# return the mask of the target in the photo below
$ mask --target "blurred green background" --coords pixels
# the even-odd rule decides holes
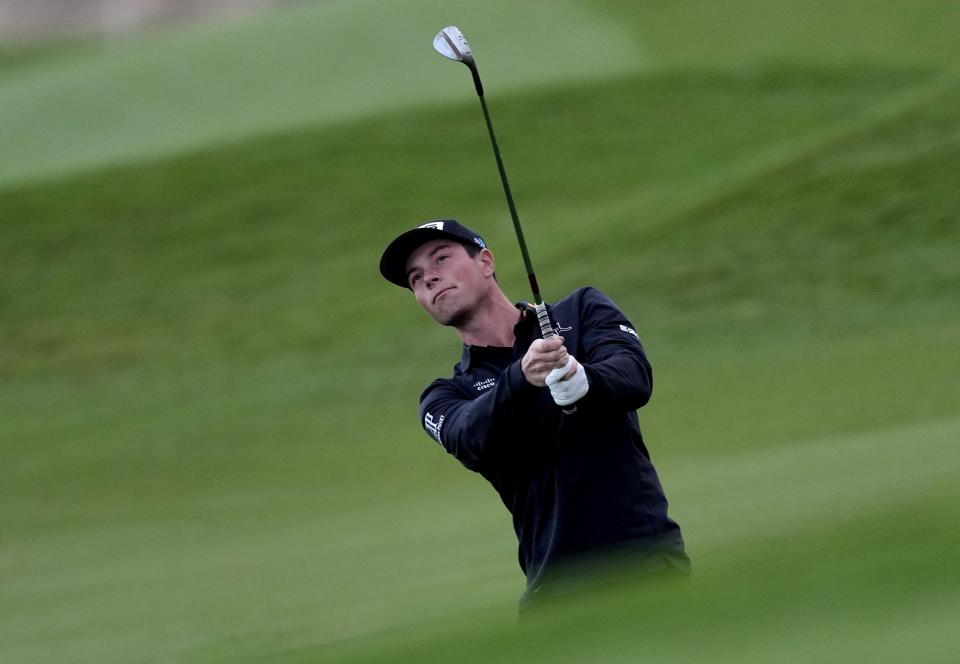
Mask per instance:
[[[128,38],[7,42],[0,58],[0,662],[314,662],[489,661],[954,662],[960,647],[960,352],[960,4],[947,2],[844,0],[465,2],[343,0],[301,3],[214,20],[149,27]],[[432,53],[431,38],[448,23],[461,26],[474,48],[538,275],[548,300],[588,283],[606,291],[634,321],[655,366],[655,398],[640,412],[642,426],[696,568],[689,587],[599,592],[521,629],[515,603],[523,586],[509,517],[493,491],[429,440],[416,423],[417,396],[427,381],[451,371],[460,343],[375,270],[381,249],[397,232],[433,217],[453,215],[483,232],[497,254],[501,284],[515,300],[527,297],[525,279],[469,73]]]

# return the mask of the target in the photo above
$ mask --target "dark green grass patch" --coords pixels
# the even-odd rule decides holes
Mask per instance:
[[[46,63],[56,59],[63,60],[78,56],[82,56],[103,51],[104,44],[98,40],[86,38],[60,38],[52,40],[26,40],[20,41],[14,40],[6,41],[0,40],[0,80],[23,67]]]
[[[700,64],[707,62],[729,66],[753,66],[757,61],[787,59],[830,65],[870,62],[895,66],[907,63],[918,65],[955,63],[960,53],[953,33],[960,24],[960,9],[955,4],[929,0],[906,2],[898,0],[801,0],[757,3],[753,0],[733,0],[705,5],[697,0],[657,0],[641,3],[627,3],[616,0],[587,0],[587,4],[608,16],[613,15],[629,27],[640,47],[651,61],[663,64]]]

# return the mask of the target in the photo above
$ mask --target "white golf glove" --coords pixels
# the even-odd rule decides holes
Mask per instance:
[[[571,354],[565,367],[552,370],[545,379],[546,385],[550,388],[551,394],[556,404],[562,407],[574,404],[586,395],[589,389],[589,385],[586,373],[582,367]],[[571,368],[576,363],[576,373],[567,380],[561,380]]]

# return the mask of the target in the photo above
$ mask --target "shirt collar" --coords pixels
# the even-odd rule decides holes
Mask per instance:
[[[514,305],[521,313],[520,318],[514,327],[514,331],[515,339],[526,338],[525,330],[529,328],[536,316],[533,306],[525,302],[519,302]],[[471,358],[471,354],[473,350],[481,352],[490,347],[482,346],[472,346],[468,344],[463,344],[462,353],[460,363],[461,370],[465,371],[470,368]]]

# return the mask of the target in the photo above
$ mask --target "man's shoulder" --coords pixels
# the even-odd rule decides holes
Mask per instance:
[[[431,381],[422,391],[419,400],[422,405],[426,399],[433,394],[440,395],[445,393],[452,394],[457,393],[462,391],[456,376],[449,378],[437,378]]]
[[[421,394],[420,400],[422,401],[429,394],[437,389],[454,390],[461,392],[465,392],[464,386],[470,384],[471,378],[467,370],[463,366],[463,361],[455,363],[450,377],[438,377],[432,380],[426,387]]]
[[[583,305],[598,302],[609,302],[610,298],[600,290],[595,287],[587,285],[579,287],[563,298],[552,304],[551,308],[558,310],[567,309],[580,309]]]

